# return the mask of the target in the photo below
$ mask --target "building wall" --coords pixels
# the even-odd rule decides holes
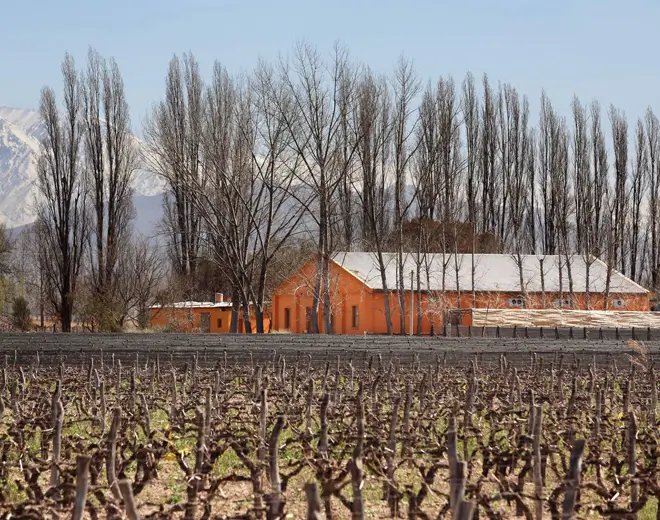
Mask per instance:
[[[374,328],[372,321],[372,293],[362,282],[345,270],[331,262],[330,271],[331,311],[333,316],[334,332],[340,334],[362,334],[372,332]],[[306,265],[295,275],[279,287],[273,296],[273,330],[286,331],[294,333],[302,333],[309,332],[311,327],[307,318],[308,310],[312,308],[313,301],[314,275],[316,267],[315,263],[311,262]],[[323,305],[320,305],[318,318],[319,330],[323,333]],[[353,307],[357,308],[357,327],[353,321]],[[287,327],[286,318],[288,312],[289,322]]]
[[[331,262],[330,271],[330,291],[335,334],[387,333],[384,294],[380,291],[372,291],[348,271]],[[421,306],[421,334],[430,334],[432,324],[435,332],[440,332],[444,322],[444,309],[448,310],[447,323],[466,325],[472,324],[469,309],[474,308],[517,308],[510,305],[510,299],[521,297],[520,293],[477,293],[473,296],[471,291],[460,293],[423,293],[419,305],[415,294],[413,308],[413,332],[418,333],[418,307]],[[273,330],[301,333],[309,332],[309,324],[306,318],[307,309],[312,307],[316,263],[311,261],[295,275],[277,289],[273,298]],[[610,294],[609,301],[611,311],[650,311],[649,294],[631,295]],[[527,309],[551,308],[555,300],[568,299],[569,295],[547,293],[544,300],[541,294],[527,294],[525,300]],[[401,334],[401,311],[397,292],[391,292],[389,296],[393,334]],[[410,332],[410,292],[406,291],[404,300],[405,332]],[[587,309],[585,293],[575,293],[573,297],[573,309]],[[595,293],[590,295],[590,308],[598,310],[603,308],[604,299],[602,294]],[[319,307],[319,330],[323,333],[322,303]],[[353,307],[357,307],[358,317],[357,327],[353,326]],[[613,300],[623,300],[623,307],[612,308]],[[289,323],[286,327],[287,309],[289,314]],[[455,311],[460,307],[464,312]]]
[[[172,326],[177,332],[186,332],[199,331],[201,328],[201,315],[207,311],[210,315],[210,333],[229,333],[231,321],[231,307],[215,307],[213,308],[171,309],[172,308],[156,309],[152,309],[151,327],[165,327]],[[268,332],[270,325],[270,320],[268,316],[264,316],[264,329]],[[243,325],[242,315],[239,315],[239,333],[245,332]],[[252,331],[256,332],[256,319],[252,315],[251,320]]]
[[[608,300],[608,309],[604,306],[605,299],[603,293],[590,293],[589,298],[589,308],[593,310],[609,310],[650,311],[650,302],[648,294],[626,294],[610,293]],[[551,293],[546,293],[545,296],[539,293],[526,294],[525,301],[525,308],[529,309],[560,308],[558,304],[562,299],[565,305],[561,308],[583,310],[587,310],[586,293],[567,294]],[[520,293],[476,293],[475,298],[477,308],[517,308],[508,304],[510,299],[522,298]],[[462,294],[468,302],[468,307],[472,307],[472,292]],[[619,299],[624,306],[619,307],[614,304]],[[572,299],[572,307],[568,300]]]

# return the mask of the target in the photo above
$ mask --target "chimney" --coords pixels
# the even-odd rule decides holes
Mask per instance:
[[[215,293],[215,303],[223,303],[224,301],[224,297],[223,293]]]

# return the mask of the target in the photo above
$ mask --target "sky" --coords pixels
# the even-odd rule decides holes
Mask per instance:
[[[66,51],[74,56],[79,66],[83,66],[90,45],[106,57],[115,57],[123,75],[134,127],[138,131],[153,103],[163,98],[167,64],[174,54],[193,52],[208,79],[216,59],[232,72],[250,71],[260,58],[271,60],[290,51],[298,40],[307,41],[329,55],[336,40],[348,47],[353,58],[369,65],[375,72],[389,73],[400,55],[412,59],[424,83],[451,74],[459,85],[469,70],[479,79],[486,72],[492,84],[509,83],[528,97],[534,115],[543,88],[559,112],[568,116],[574,93],[586,102],[597,98],[605,108],[612,103],[626,112],[631,123],[651,105],[660,114],[660,62],[656,29],[660,26],[660,2],[656,0],[528,0],[379,0],[305,0],[115,0],[107,3],[90,0],[8,0],[0,6],[2,45],[0,52],[0,105],[22,108],[37,108],[42,86],[61,86],[60,65]]]

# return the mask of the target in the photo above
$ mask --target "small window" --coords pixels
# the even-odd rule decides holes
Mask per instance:
[[[217,328],[221,329],[222,327],[222,320],[223,319],[219,318],[217,320]]]
[[[511,307],[522,307],[523,305],[523,298],[510,298],[508,301],[508,305]]]
[[[557,299],[553,301],[553,305],[554,307],[563,308],[570,308],[571,306],[571,300],[569,299]]]
[[[359,326],[359,310],[358,306],[353,306],[352,309],[352,323],[353,328],[358,328]]]
[[[625,308],[626,305],[624,300],[620,299],[614,299],[612,302],[612,308]]]
[[[290,308],[285,308],[284,311],[284,329],[289,330],[290,328]]]

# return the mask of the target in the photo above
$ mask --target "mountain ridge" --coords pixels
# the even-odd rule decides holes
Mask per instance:
[[[40,151],[41,141],[46,135],[45,127],[38,111],[30,109],[23,109],[0,106],[0,222],[5,224],[9,228],[19,228],[34,222],[36,217],[34,204],[38,197],[37,178],[37,161]],[[135,193],[134,200],[139,220],[143,217],[140,205],[143,197],[148,201],[149,213],[153,213],[153,197],[161,200],[165,187],[163,179],[143,168],[137,168],[132,185]],[[134,135],[138,148],[144,148],[143,143]]]

